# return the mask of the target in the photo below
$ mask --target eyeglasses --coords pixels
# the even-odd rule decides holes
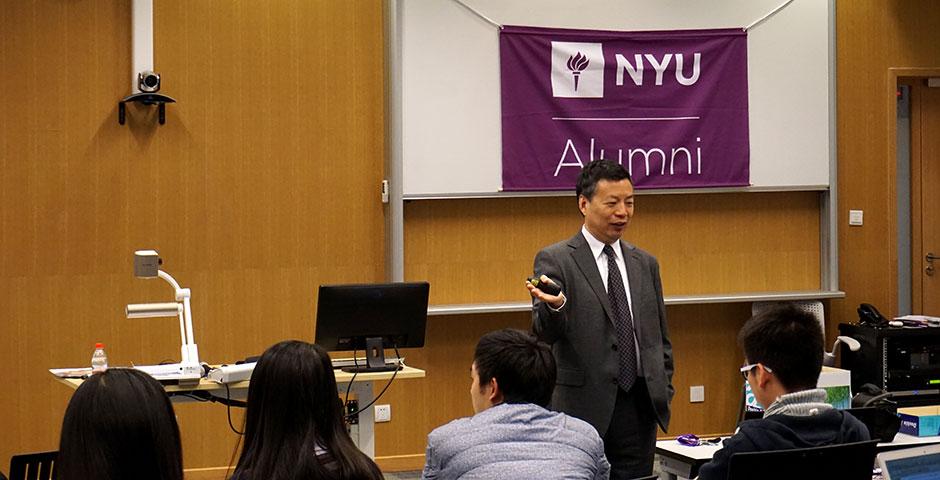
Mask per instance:
[[[748,373],[759,365],[761,365],[765,371],[769,373],[773,373],[772,369],[759,363],[752,364],[748,364],[741,367],[740,371],[744,380],[747,381],[748,379]]]

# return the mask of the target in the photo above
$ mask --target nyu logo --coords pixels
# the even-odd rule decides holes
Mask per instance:
[[[570,98],[604,98],[604,71],[605,65],[602,43],[557,42],[553,41],[551,77],[553,97]],[[645,66],[651,67],[653,78],[648,78],[656,86],[662,86],[667,72],[675,77],[675,82],[682,86],[691,86],[698,82],[701,74],[701,52],[694,52],[691,57],[691,66],[688,65],[688,58],[681,53],[665,53],[658,57],[648,53],[632,55],[632,59],[620,53],[615,54],[616,61],[615,84],[622,87],[625,83],[625,76],[628,75],[633,85],[640,87],[644,86]]]
[[[636,86],[642,86],[644,82],[644,58],[648,62],[655,72],[655,85],[659,86],[663,85],[664,75],[666,71],[671,69],[675,71],[675,79],[680,85],[687,86],[695,84],[699,80],[701,69],[701,54],[697,52],[693,54],[692,74],[685,76],[684,58],[682,53],[666,53],[659,59],[650,54],[634,54],[634,63],[631,64],[628,58],[619,53],[615,55],[617,64],[616,77],[616,85],[620,86],[624,85],[624,72],[628,73]],[[675,67],[670,69],[669,64],[675,58]]]
[[[574,90],[577,91],[578,87],[580,73],[588,67],[590,63],[588,58],[579,52],[575,56],[569,57],[567,64],[567,68],[571,71],[574,78]]]
[[[604,59],[601,43],[559,42],[552,41],[552,59],[551,80],[553,97],[572,98],[602,98],[604,94]]]

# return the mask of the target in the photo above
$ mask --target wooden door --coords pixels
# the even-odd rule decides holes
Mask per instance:
[[[912,143],[911,147],[912,247],[912,313],[940,316],[940,88],[927,87],[925,78],[911,82],[911,127]]]

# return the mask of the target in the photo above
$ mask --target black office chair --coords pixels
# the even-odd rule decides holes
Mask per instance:
[[[901,420],[896,413],[896,406],[893,411],[887,408],[877,407],[861,407],[857,408],[851,408],[843,411],[850,413],[868,427],[871,438],[879,440],[883,442],[891,442],[899,431]]]
[[[55,463],[58,451],[51,451],[46,452],[17,455],[12,456],[10,463],[9,480],[53,480],[56,478]]]
[[[819,447],[772,451],[735,453],[731,456],[729,466],[729,480],[750,480],[758,478],[762,480],[823,479],[858,480],[871,480],[875,456],[877,440],[832,445]]]

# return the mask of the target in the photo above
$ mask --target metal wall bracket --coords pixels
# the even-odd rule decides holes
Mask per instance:
[[[125,104],[129,102],[134,102],[141,103],[145,105],[158,105],[158,120],[161,125],[166,124],[165,109],[166,103],[176,103],[175,99],[165,95],[157,93],[137,93],[128,96],[118,102],[118,121],[120,125],[124,125],[126,118]]]

